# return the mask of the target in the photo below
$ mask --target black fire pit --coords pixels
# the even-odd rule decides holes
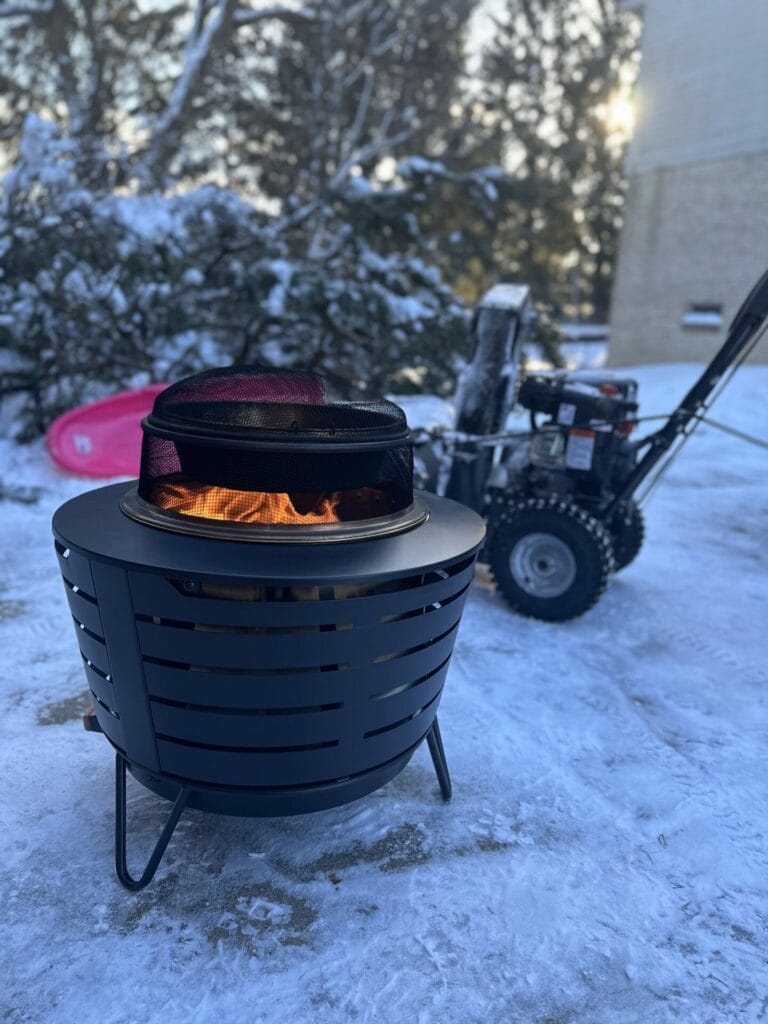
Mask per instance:
[[[484,526],[479,516],[458,503],[411,491],[410,445],[403,413],[389,403],[329,403],[319,378],[250,370],[198,375],[162,393],[147,421],[139,485],[115,484],[90,491],[64,504],[53,517],[56,546],[96,713],[92,723],[116,749],[116,867],[122,885],[138,890],[151,880],[184,806],[237,815],[270,816],[315,811],[359,798],[382,786],[400,772],[426,737],[444,799],[451,789],[436,713]],[[143,875],[135,880],[126,866],[125,768],[142,784],[175,804]]]

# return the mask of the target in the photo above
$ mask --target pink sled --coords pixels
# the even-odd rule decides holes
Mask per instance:
[[[118,393],[68,411],[51,423],[46,435],[46,445],[49,453],[58,466],[71,473],[91,478],[108,478],[118,476],[138,476],[142,435],[140,424],[143,418],[151,412],[155,397],[169,385],[161,383],[148,385],[142,388]]]

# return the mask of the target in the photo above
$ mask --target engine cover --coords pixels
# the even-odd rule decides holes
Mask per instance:
[[[638,384],[632,379],[615,380],[610,378],[584,377],[572,377],[564,373],[537,374],[526,377],[520,386],[518,397],[519,404],[530,411],[548,416],[558,425],[563,427],[613,425],[632,420],[639,408],[635,399]]]

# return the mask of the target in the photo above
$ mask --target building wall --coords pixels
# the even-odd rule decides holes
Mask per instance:
[[[611,361],[617,365],[664,360],[704,360],[721,344],[727,324],[753,282],[768,266],[768,61],[764,53],[768,32],[768,0],[645,0],[643,50],[637,93],[640,120],[628,157],[629,188],[614,288],[611,323]],[[722,328],[682,326],[681,320],[693,304],[723,304]],[[768,359],[768,346],[761,344],[757,358]]]
[[[700,361],[708,359],[723,341],[728,323],[753,283],[768,267],[768,154],[753,154],[653,170],[632,176],[613,295],[610,361],[617,365],[664,361]],[[681,320],[692,304],[723,304],[723,326],[718,330],[684,327]],[[755,354],[765,361],[768,357],[764,341]]]

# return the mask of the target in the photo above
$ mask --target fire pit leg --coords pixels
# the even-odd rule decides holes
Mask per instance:
[[[118,752],[116,756],[116,775],[115,798],[116,803],[115,832],[115,866],[118,879],[125,888],[131,891],[137,891],[147,886],[154,876],[190,794],[190,790],[182,788],[173,805],[171,812],[144,870],[140,878],[136,879],[131,876],[128,870],[126,852],[126,759]]]
[[[452,785],[446,759],[437,718],[436,717],[426,737],[430,754],[439,783],[442,796],[445,801],[450,800],[452,795]]]

